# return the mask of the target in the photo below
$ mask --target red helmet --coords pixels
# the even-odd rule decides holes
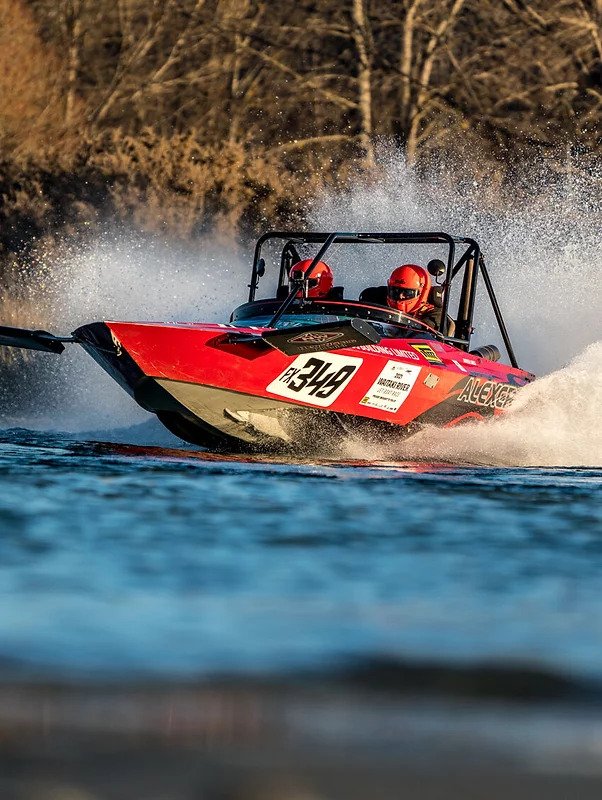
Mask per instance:
[[[325,299],[333,287],[334,281],[333,272],[325,262],[319,261],[312,270],[308,280],[308,297],[312,298]],[[289,280],[302,280],[313,259],[306,259],[296,263],[291,267],[289,275]]]
[[[396,268],[392,273],[388,281],[387,292],[387,305],[404,313],[413,313],[428,304],[428,297],[431,286],[430,278],[426,270],[420,266],[412,264],[407,264]]]

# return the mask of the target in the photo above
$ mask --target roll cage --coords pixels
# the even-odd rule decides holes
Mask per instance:
[[[361,244],[421,244],[447,246],[447,258],[442,262],[445,268],[440,284],[442,288],[442,317],[438,332],[443,339],[464,350],[469,351],[478,278],[481,274],[505,346],[512,366],[518,367],[512,346],[479,245],[473,238],[454,236],[441,232],[406,232],[402,233],[386,232],[327,232],[269,231],[262,235],[256,243],[249,289],[249,304],[254,302],[259,282],[265,273],[265,260],[262,255],[262,248],[270,241],[282,241],[278,282],[278,288],[287,287],[290,267],[301,258],[297,247],[308,244],[321,245],[304,275],[307,279],[315,266],[325,255],[333,243]],[[452,285],[462,280],[454,336],[446,336],[446,324]],[[298,290],[295,285],[277,307],[270,322],[270,327],[274,326],[295,300]]]

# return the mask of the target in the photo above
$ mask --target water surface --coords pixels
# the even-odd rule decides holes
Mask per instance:
[[[602,680],[602,588],[601,468],[494,468],[431,463],[291,461],[266,458],[227,458],[191,450],[86,442],[67,435],[10,430],[0,433],[0,667],[5,677],[132,680],[141,678],[194,679],[220,675],[283,675],[306,670],[341,670],[358,663],[383,659],[408,664],[423,662],[453,666],[480,663],[530,667],[581,679]]]

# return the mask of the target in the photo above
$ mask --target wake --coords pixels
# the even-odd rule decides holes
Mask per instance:
[[[484,422],[471,422],[449,429],[429,427],[394,448],[381,447],[394,459],[427,460],[497,466],[602,466],[602,430],[599,423],[599,415],[602,402],[602,342],[596,342],[588,347],[565,367],[535,381],[518,392],[512,405],[504,415]],[[371,452],[371,458],[382,458],[383,453]]]

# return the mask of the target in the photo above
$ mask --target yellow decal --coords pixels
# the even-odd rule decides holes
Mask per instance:
[[[419,353],[424,356],[425,359],[431,363],[436,364],[443,364],[443,362],[437,354],[430,345],[426,344],[412,344],[411,347]]]

